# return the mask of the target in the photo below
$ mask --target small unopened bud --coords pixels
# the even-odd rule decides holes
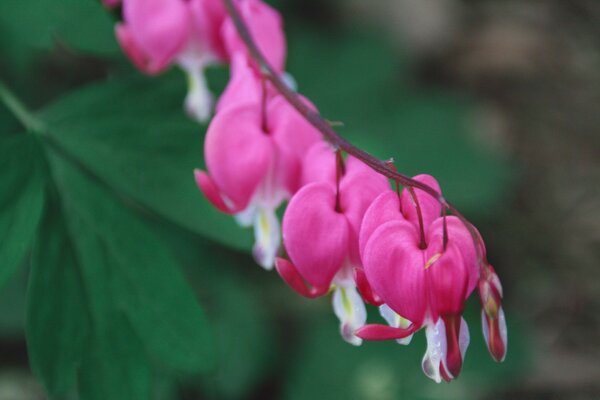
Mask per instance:
[[[493,268],[488,265],[481,278],[479,284],[479,291],[482,307],[482,324],[483,334],[489,351],[492,357],[498,362],[503,361],[506,355],[507,349],[507,330],[504,312],[502,308],[502,287],[499,279]]]

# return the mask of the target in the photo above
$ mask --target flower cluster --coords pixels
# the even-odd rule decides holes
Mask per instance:
[[[234,54],[244,53],[245,48],[230,20],[227,16],[223,2],[215,0],[122,0],[123,22],[116,26],[116,36],[125,53],[136,67],[145,73],[152,75],[163,71],[175,63],[188,74],[189,91],[185,101],[185,106],[190,116],[200,121],[206,121],[210,116],[212,105],[212,96],[207,87],[203,72],[206,66],[217,63],[229,62]],[[250,28],[261,49],[270,55],[269,60],[273,65],[282,67],[285,51],[285,42],[281,28],[281,20],[279,14],[260,1],[248,0],[239,2],[240,10],[246,19],[251,24]],[[104,0],[106,7],[116,6],[120,1]]]
[[[424,373],[437,382],[452,380],[459,375],[469,340],[468,326],[462,315],[467,298],[477,287],[481,296],[483,332],[491,354],[498,362],[504,359],[507,347],[506,325],[502,305],[502,289],[495,271],[486,261],[484,244],[477,230],[460,216],[446,216],[451,207],[444,201],[437,181],[426,174],[407,179],[402,190],[392,190],[385,170],[393,171],[392,166],[375,171],[358,153],[345,157],[340,148],[322,139],[321,130],[297,107],[318,115],[314,105],[293,91],[285,76],[286,44],[280,14],[259,0],[122,0],[124,22],[117,26],[116,34],[125,52],[142,71],[151,74],[158,73],[172,64],[180,65],[190,76],[190,91],[186,100],[187,111],[199,119],[207,118],[212,107],[201,70],[212,62],[227,62],[230,66],[230,82],[215,107],[215,114],[208,127],[204,147],[207,171],[195,170],[196,183],[207,199],[220,211],[234,216],[241,226],[254,226],[255,243],[253,253],[257,262],[266,269],[276,268],[283,280],[299,294],[311,298],[332,294],[334,312],[339,319],[341,335],[349,343],[359,345],[365,340],[395,340],[408,345],[414,332],[425,329],[427,347],[422,366]],[[387,324],[367,324],[366,303],[377,306]],[[280,227],[276,212],[285,201],[289,201]],[[264,70],[265,62],[268,66],[269,80]],[[256,46],[254,54],[248,42]]]

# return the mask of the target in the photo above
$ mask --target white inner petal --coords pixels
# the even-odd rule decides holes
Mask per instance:
[[[379,307],[379,311],[381,315],[386,321],[390,326],[398,328],[407,328],[411,326],[412,322],[407,319],[402,317],[390,308],[387,304],[384,304]],[[411,335],[404,338],[396,339],[396,343],[403,345],[407,345],[411,342],[413,335]]]
[[[470,342],[470,335],[469,331],[468,326],[464,318],[461,317],[461,324],[459,334],[459,346],[461,354],[461,357],[464,361],[466,352]]]
[[[271,208],[259,207],[254,216],[254,223],[255,244],[253,250],[254,257],[259,265],[268,270],[272,270],[281,242],[281,238],[280,225],[276,215],[275,210]]]
[[[424,373],[431,379],[438,383],[442,382],[442,377],[440,373],[440,363],[445,362],[447,347],[445,327],[443,320],[439,318],[435,325],[428,323],[426,329],[427,349],[422,362],[422,368]]]
[[[235,214],[234,217],[236,221],[240,226],[245,227],[251,227],[254,223],[258,208],[257,202],[253,201],[243,210],[239,213]]]
[[[337,285],[333,295],[332,301],[335,314],[340,322],[340,330],[342,338],[349,343],[357,346],[362,344],[362,340],[353,334],[357,329],[365,325],[367,317],[366,310],[363,300],[354,286],[343,287]]]
[[[504,356],[506,356],[507,351],[508,347],[507,334],[507,327],[505,317],[505,315],[502,307],[500,307],[498,316],[499,320],[499,329],[500,333],[504,346],[505,351],[504,352]],[[504,361],[504,358],[501,360],[500,361]]]
[[[188,82],[188,92],[185,99],[185,109],[190,116],[197,121],[203,123],[207,121],[211,116],[213,105],[213,96],[208,87],[205,77],[203,67],[197,67],[192,69],[186,69],[186,71]]]

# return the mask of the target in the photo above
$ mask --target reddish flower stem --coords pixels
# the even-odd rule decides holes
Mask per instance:
[[[427,245],[425,237],[424,225],[422,211],[418,198],[415,193],[414,188],[410,187],[408,189],[411,196],[415,204],[419,223],[420,237],[420,242],[419,247],[423,250],[427,248]]]
[[[318,113],[314,111],[303,102],[297,93],[290,89],[268,62],[254,41],[241,15],[234,4],[234,0],[223,0],[228,13],[232,20],[240,37],[245,44],[251,57],[259,68],[263,76],[270,81],[281,95],[310,123],[321,133],[323,137],[335,147],[360,160],[380,174],[407,187],[419,189],[436,199],[442,206],[453,214],[463,223],[473,239],[481,272],[488,268],[482,249],[483,245],[482,240],[477,230],[456,207],[445,199],[443,195],[428,185],[424,184],[396,171],[390,170],[387,162],[379,159],[361,149],[354,146],[332,129],[331,124]]]

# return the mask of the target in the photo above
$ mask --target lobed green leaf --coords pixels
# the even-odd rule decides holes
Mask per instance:
[[[35,138],[29,135],[22,134],[0,139],[0,289],[13,274],[22,261],[32,242],[41,216],[44,198],[44,180],[40,164],[41,151]]]

